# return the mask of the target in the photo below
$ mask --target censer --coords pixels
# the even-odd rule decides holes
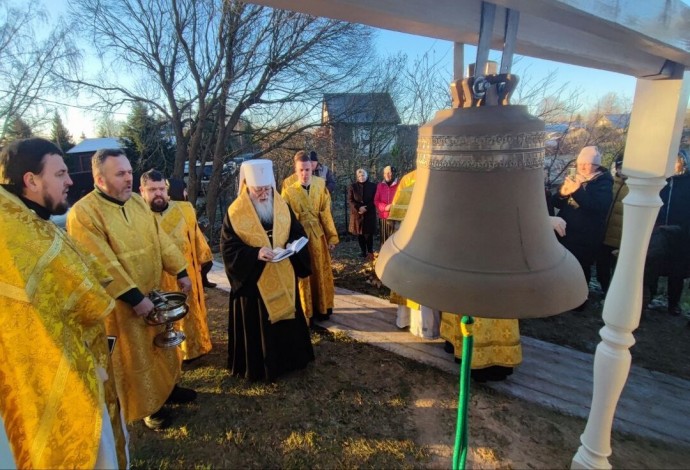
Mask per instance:
[[[154,337],[154,344],[161,348],[168,348],[177,346],[183,342],[186,338],[184,332],[174,329],[174,322],[183,318],[188,312],[187,295],[181,292],[163,292],[151,291],[150,296],[154,304],[154,309],[145,319],[146,323],[151,326],[157,326],[165,324],[165,330]]]

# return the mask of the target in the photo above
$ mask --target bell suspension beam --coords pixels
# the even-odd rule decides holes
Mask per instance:
[[[481,19],[476,59],[474,67],[470,67],[470,75],[461,88],[464,96],[456,101],[463,107],[467,107],[487,105],[504,105],[509,103],[509,96],[517,84],[517,77],[510,75],[513,59],[519,21],[519,10],[506,9],[503,47],[500,68],[497,75],[494,64],[488,61],[496,13],[496,5],[488,2],[482,2]],[[458,89],[457,84],[453,88],[453,92]]]

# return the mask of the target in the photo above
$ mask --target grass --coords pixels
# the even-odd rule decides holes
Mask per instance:
[[[308,369],[294,373],[275,383],[253,383],[231,376],[224,367],[226,345],[221,342],[215,344],[212,353],[200,359],[184,372],[184,385],[195,388],[200,395],[193,405],[172,407],[177,424],[161,433],[153,433],[137,422],[131,427],[133,468],[277,468],[357,468],[366,467],[389,468],[411,468],[423,466],[428,459],[428,452],[414,443],[414,430],[409,421],[408,410],[410,387],[400,387],[400,376],[379,377],[381,369],[393,366],[401,370],[408,368],[405,359],[384,355],[384,351],[356,342],[342,334],[331,334],[324,330],[311,334],[317,359]],[[345,357],[378,359],[380,366],[372,371],[339,366]],[[223,307],[210,309],[211,317],[225,317],[225,302],[209,300]],[[214,298],[228,294],[212,289],[208,296]],[[223,331],[212,331],[213,338],[224,337]]]

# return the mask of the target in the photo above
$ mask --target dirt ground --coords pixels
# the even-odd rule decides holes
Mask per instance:
[[[230,376],[225,368],[227,345],[227,292],[209,288],[207,295],[214,351],[184,368],[182,385],[196,388],[200,394],[194,405],[175,408],[175,423],[171,429],[156,434],[136,422],[131,431],[131,453],[136,468],[450,468],[452,459],[458,392],[457,377],[401,357],[372,345],[356,342],[343,335],[316,329],[312,335],[316,359],[307,369],[289,375],[272,384],[255,384]],[[499,393],[481,384],[472,383],[471,390],[468,468],[542,469],[569,468],[586,422]],[[616,468],[687,468],[690,449],[614,432],[610,462]]]

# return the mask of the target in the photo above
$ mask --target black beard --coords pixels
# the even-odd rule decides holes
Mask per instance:
[[[61,215],[65,214],[68,210],[70,205],[66,202],[61,202],[59,203],[53,207],[52,212],[51,210],[52,215]]]
[[[44,194],[43,207],[47,208],[52,215],[62,215],[66,213],[69,208],[69,203],[65,201],[60,201],[56,203],[50,196]]]
[[[167,201],[166,201],[161,198],[156,198],[151,201],[150,206],[153,211],[158,212],[162,212],[166,208],[168,204]]]

